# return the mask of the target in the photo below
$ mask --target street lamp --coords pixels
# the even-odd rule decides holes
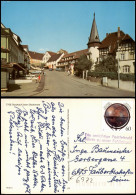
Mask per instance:
[[[119,69],[119,40],[117,41],[118,45],[118,89],[119,87],[119,82],[120,78]]]

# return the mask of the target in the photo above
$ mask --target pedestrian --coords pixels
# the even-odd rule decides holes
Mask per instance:
[[[41,75],[39,75],[38,78],[39,84],[41,80]]]
[[[69,67],[69,76],[71,73],[71,69]]]
[[[70,75],[70,71],[68,69],[68,77]]]
[[[38,76],[36,76],[36,83],[38,83]]]

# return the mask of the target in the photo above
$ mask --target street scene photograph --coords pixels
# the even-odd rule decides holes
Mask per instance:
[[[1,1],[1,96],[4,97],[18,96],[39,97],[125,97],[135,97],[135,1]]]

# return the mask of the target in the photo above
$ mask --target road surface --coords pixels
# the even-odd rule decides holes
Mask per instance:
[[[37,96],[65,96],[69,97],[74,96],[74,97],[78,96],[87,97],[127,97],[133,97],[135,96],[134,92],[131,92],[114,88],[102,86],[94,82],[90,82],[81,78],[76,77],[71,75],[69,77],[66,72],[51,71],[47,70],[46,71],[46,75],[44,81],[44,86],[42,91],[34,95]]]

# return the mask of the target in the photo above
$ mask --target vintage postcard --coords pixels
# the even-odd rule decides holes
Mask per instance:
[[[135,193],[135,102],[133,98],[115,99],[62,99],[27,99],[23,98],[21,99],[2,99],[1,122],[1,132],[2,162],[1,166],[2,174],[1,178],[2,180],[2,194],[54,194],[81,194],[79,193],[88,194],[123,193]]]
[[[1,96],[8,97],[67,97],[135,97],[135,1],[107,1],[79,1],[11,1],[3,0],[1,3]]]

